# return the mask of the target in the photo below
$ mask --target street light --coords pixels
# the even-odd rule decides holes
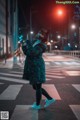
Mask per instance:
[[[76,41],[77,39],[76,26],[77,25],[73,24],[72,23],[71,28],[73,30],[72,34],[73,36],[72,40],[73,38],[72,45],[73,46],[75,46]],[[73,47],[73,48],[74,48],[74,47]]]
[[[71,27],[73,30],[77,27],[76,26],[75,24],[72,24]]]
[[[57,49],[58,47],[56,44],[55,48]]]
[[[63,15],[63,11],[59,9],[57,12],[59,16]]]
[[[53,43],[53,40],[49,41],[52,43]]]
[[[62,36],[58,35],[57,38],[60,39],[61,37]]]
[[[32,31],[30,31],[30,34],[33,35],[35,33]]]

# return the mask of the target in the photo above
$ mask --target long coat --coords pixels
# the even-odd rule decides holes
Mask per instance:
[[[45,52],[46,48],[46,45],[43,43],[42,42],[34,46],[34,48],[29,42],[27,43],[28,49],[25,45],[23,46],[22,47],[23,51],[26,56],[25,62],[23,75],[23,79],[25,79],[29,81],[31,83],[29,84],[44,83],[46,81],[45,74],[45,63],[42,57],[42,53]],[[36,39],[34,42],[37,41]]]

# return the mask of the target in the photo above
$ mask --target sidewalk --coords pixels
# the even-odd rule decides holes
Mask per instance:
[[[1,61],[0,62],[0,68],[12,68],[13,66],[13,57],[8,59],[7,59],[5,63],[5,60]]]

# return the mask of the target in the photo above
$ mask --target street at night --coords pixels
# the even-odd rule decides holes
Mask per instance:
[[[56,102],[54,103],[50,106],[45,109],[44,108],[38,111],[36,110],[32,110],[30,107],[35,100],[34,94],[35,96],[35,91],[33,92],[31,87],[26,80],[22,80],[23,68],[23,64],[19,62],[15,65],[13,65],[13,63],[12,58],[8,60],[7,61],[5,66],[4,62],[0,64],[0,110],[3,111],[9,111],[10,116],[10,120],[33,120],[31,119],[38,120],[65,120],[79,120],[80,118],[80,63],[79,59],[76,59],[71,57],[59,55],[55,55],[51,53],[45,53],[43,56],[45,60],[46,68],[46,77],[47,81],[44,85],[43,83],[43,88],[45,88],[52,97],[56,99]],[[41,104],[44,105],[44,101],[45,99],[43,96]],[[9,65],[8,63],[9,60]]]
[[[67,0],[69,1],[63,0],[0,0],[0,120],[80,120],[80,0]]]

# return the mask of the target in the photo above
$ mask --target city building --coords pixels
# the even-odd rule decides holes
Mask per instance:
[[[2,0],[0,2],[0,56],[3,56],[7,54],[10,54],[10,36],[9,38],[10,30],[9,28],[10,26],[9,23],[10,25],[10,21],[9,18],[10,20],[9,14],[8,10],[9,12],[9,1],[5,0],[4,1]]]
[[[11,12],[10,8],[11,10],[10,5],[10,0],[0,0],[0,58],[4,57],[3,58],[6,56],[6,57],[10,55],[11,53],[11,45],[12,43],[11,44],[12,40],[12,33],[11,28],[12,30],[11,25]]]

